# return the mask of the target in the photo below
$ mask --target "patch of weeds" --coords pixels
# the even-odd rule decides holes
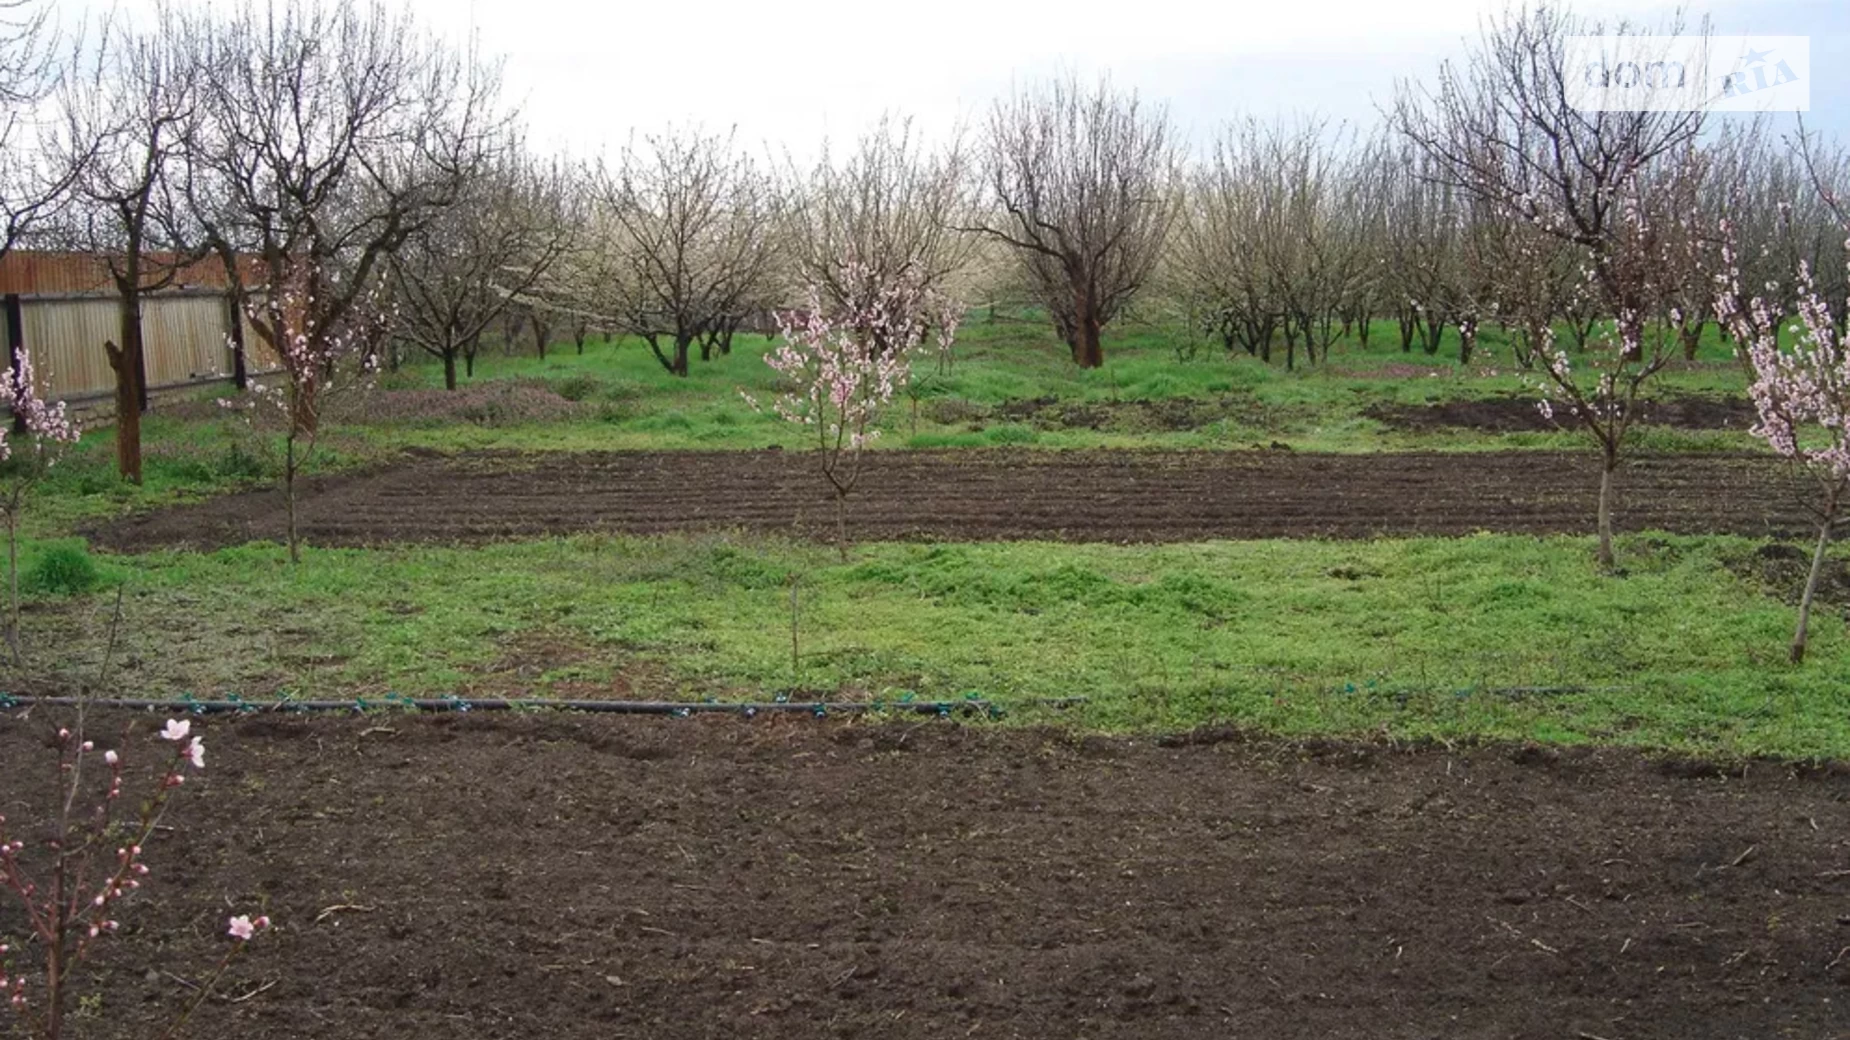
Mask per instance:
[[[567,401],[581,402],[589,399],[599,391],[602,384],[595,377],[579,374],[551,382],[553,392]]]
[[[36,596],[74,596],[89,592],[101,583],[101,575],[94,561],[82,545],[57,545],[46,549],[29,565],[21,576],[21,588],[24,593]]]

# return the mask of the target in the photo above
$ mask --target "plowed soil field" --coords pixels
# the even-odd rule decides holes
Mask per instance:
[[[209,769],[189,779],[145,856],[155,870],[95,962],[102,985],[72,1030],[101,1040],[153,1036],[219,956],[226,915],[265,907],[277,926],[255,940],[187,1031],[200,1038],[599,1038],[1025,1038],[1332,1040],[1835,1040],[1850,1031],[1850,777],[1767,763],[1718,767],[1614,751],[1248,743],[1229,733],[1154,742],[963,726],[473,715],[204,720]],[[0,762],[43,763],[53,717],[0,715]],[[36,840],[49,785],[22,767],[5,806],[17,834]],[[128,747],[134,767],[154,759],[158,720],[143,717]],[[88,733],[114,747],[124,718],[95,713]],[[0,933],[20,934],[19,911],[0,900]]]
[[[1236,453],[1084,452],[882,452],[872,458],[848,505],[848,530],[853,539],[1021,540],[1136,542],[1285,537],[1353,538],[1494,532],[1585,533],[1594,530],[1598,467],[1589,455],[1533,452],[1324,455],[1265,451]],[[469,542],[597,531],[645,534],[717,527],[832,536],[836,511],[812,456],[770,451],[506,454],[419,458],[372,471],[313,482],[300,497],[300,529],[313,545],[350,546],[398,542]],[[1620,473],[1616,524],[1620,529],[1789,536],[1809,529],[1801,484],[1767,456],[1680,455],[1637,458]],[[263,489],[121,520],[88,532],[100,546],[127,552],[174,546],[212,548],[283,536],[284,508],[280,493]]]

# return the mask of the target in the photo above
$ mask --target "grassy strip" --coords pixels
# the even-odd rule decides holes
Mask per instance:
[[[1389,323],[1377,322],[1368,350],[1351,341],[1336,347],[1329,365],[1291,370],[1205,345],[1184,360],[1175,330],[1121,329],[1108,338],[1106,367],[1080,370],[1042,323],[1015,321],[986,324],[980,320],[964,328],[955,365],[946,373],[924,359],[915,368],[916,395],[898,400],[885,421],[883,446],[923,448],[1021,446],[1056,448],[1141,447],[1228,449],[1286,441],[1301,451],[1370,451],[1410,449],[1477,450],[1517,447],[1581,447],[1579,433],[1398,432],[1362,415],[1369,405],[1412,405],[1517,394],[1533,397],[1535,375],[1516,368],[1501,334],[1489,331],[1470,367],[1449,356],[1399,351]],[[484,359],[485,378],[541,381],[564,396],[590,405],[590,420],[531,424],[511,415],[463,428],[437,419],[389,431],[394,442],[441,448],[622,449],[804,447],[803,436],[768,413],[749,408],[740,391],[768,403],[776,390],[773,372],[760,361],[767,342],[743,336],[732,355],[695,365],[686,380],[667,375],[639,343],[591,344],[584,355],[554,350],[545,361],[530,357]],[[1104,428],[1066,427],[996,413],[1005,404],[1048,399],[1067,405],[1115,406],[1138,402],[1199,402],[1207,418],[1198,425],[1134,413],[1108,415]],[[1741,395],[1745,381],[1725,346],[1711,342],[1694,367],[1665,373],[1656,385],[1660,394]],[[1752,446],[1745,433],[1655,430],[1643,446],[1655,450],[1717,450]],[[400,372],[393,386],[440,386],[440,370],[420,363]]]
[[[1833,611],[1818,621],[1812,659],[1800,669],[1783,661],[1793,610],[1746,573],[1762,565],[1759,542],[1715,537],[1636,536],[1622,541],[1623,579],[1596,576],[1586,539],[1489,536],[1354,543],[1282,541],[1136,547],[1017,544],[865,545],[844,565],[823,547],[735,537],[584,537],[466,549],[317,550],[295,571],[275,546],[104,559],[105,581],[127,583],[112,687],[134,694],[354,696],[520,693],[739,699],[787,693],[877,698],[983,696],[1001,702],[1083,694],[1091,703],[1071,720],[1105,731],[1155,731],[1228,721],[1278,732],[1589,741],[1711,752],[1850,758],[1850,639]],[[26,617],[36,672],[67,684],[94,679],[108,635],[113,592],[37,600]],[[798,580],[800,662],[791,667],[790,579]]]

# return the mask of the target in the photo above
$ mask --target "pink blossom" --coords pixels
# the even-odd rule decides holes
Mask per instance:
[[[1716,311],[1731,336],[1743,346],[1755,376],[1748,390],[1759,419],[1750,432],[1766,442],[1776,454],[1808,465],[1832,482],[1850,481],[1850,331],[1840,332],[1829,304],[1819,292],[1810,266],[1801,260],[1797,274],[1797,321],[1790,330],[1793,341],[1789,351],[1780,348],[1773,304],[1758,295],[1742,307],[1738,299],[1739,273],[1732,268],[1718,280]],[[1813,446],[1806,446],[1800,433],[1809,426],[1823,435]],[[1731,247],[1723,253],[1732,260]]]
[[[248,915],[241,915],[230,918],[228,932],[231,937],[240,941],[247,941],[254,935],[256,927]]]
[[[6,408],[21,421],[31,438],[28,444],[44,464],[49,465],[63,446],[77,442],[81,430],[68,418],[64,402],[48,402],[39,396],[30,351],[22,349],[17,355],[15,368],[0,369],[0,407]],[[0,430],[0,460],[11,458],[14,446],[8,439],[8,430]]]
[[[189,760],[194,768],[203,770],[205,753],[202,738],[194,736],[188,746],[186,753]]]
[[[162,739],[175,742],[183,741],[188,737],[190,730],[190,721],[181,719],[171,719],[166,724],[160,735]]]
[[[117,765],[120,761],[118,753],[114,750],[109,750],[105,752],[104,757],[106,764],[113,766]]]

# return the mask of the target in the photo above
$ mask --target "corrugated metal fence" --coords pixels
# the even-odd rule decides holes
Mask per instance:
[[[9,298],[7,312],[19,314],[22,345],[29,352],[41,395],[92,410],[92,406],[108,407],[116,382],[104,344],[120,340],[119,300],[113,295],[71,294],[18,297],[16,311]],[[155,391],[229,380],[234,367],[230,335],[233,310],[225,291],[184,290],[151,295],[143,299],[144,362],[149,390]],[[241,315],[248,370],[254,374],[275,368],[274,356]]]

